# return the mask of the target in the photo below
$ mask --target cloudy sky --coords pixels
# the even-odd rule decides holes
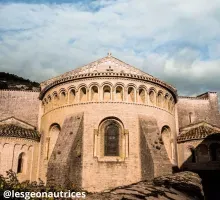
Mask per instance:
[[[220,91],[220,0],[114,0],[100,0],[94,1],[88,0],[0,0],[0,70],[18,75],[39,82],[73,69],[105,56],[109,51],[116,57],[171,84],[177,88],[180,95],[196,95],[208,91]]]

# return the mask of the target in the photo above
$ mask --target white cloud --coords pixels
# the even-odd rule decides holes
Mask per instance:
[[[16,4],[12,3],[4,4],[0,4],[0,70],[22,75],[33,80],[42,81],[88,63],[106,55],[109,50],[118,58],[138,67],[171,83],[179,89],[181,93],[195,93],[195,91],[210,90],[216,89],[220,82],[218,77],[220,73],[220,0],[214,0],[211,1],[203,0],[184,1],[180,0],[158,0],[154,1],[138,0],[103,1],[99,1],[91,2],[91,6],[100,8],[98,10],[88,9],[89,5],[81,4]]]

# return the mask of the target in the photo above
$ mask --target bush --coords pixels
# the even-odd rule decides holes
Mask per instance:
[[[44,182],[43,181],[39,179],[39,180],[38,184],[36,181],[32,182],[28,181],[20,182],[19,181],[17,177],[16,173],[11,170],[10,170],[6,172],[7,174],[5,178],[3,175],[0,175],[0,199],[4,199],[3,195],[4,191],[8,190],[10,191],[14,190],[14,192],[55,192],[64,191],[62,192],[67,192],[69,191],[74,192],[75,190],[71,188],[63,188],[59,186],[46,186]],[[39,198],[29,198],[32,199],[37,199],[39,200]],[[22,199],[20,198],[14,198],[15,199]],[[52,198],[46,198],[49,199],[54,199]],[[10,198],[10,199],[14,199],[12,198]]]

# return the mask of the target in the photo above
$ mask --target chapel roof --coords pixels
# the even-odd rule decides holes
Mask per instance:
[[[18,125],[12,124],[2,124],[4,125],[0,125],[0,137],[11,137],[22,138],[29,139],[37,141],[40,141],[40,135],[38,131],[33,129],[29,129],[22,127]]]
[[[187,141],[192,140],[204,139],[208,137],[209,139],[213,138],[209,136],[214,136],[215,134],[219,134],[220,132],[220,128],[217,127],[206,122],[198,122],[200,123],[192,124],[191,126],[191,124],[181,129],[180,130],[180,134],[177,138],[177,141],[178,143]]]
[[[158,84],[162,85],[164,87],[168,88],[171,92],[175,94],[175,96],[177,95],[177,91],[174,87],[143,71],[122,61],[117,58],[113,57],[110,53],[107,56],[97,60],[88,64],[65,73],[56,77],[50,79],[41,83],[41,92],[39,97],[41,100],[44,94],[47,90],[55,85],[68,81],[76,79],[89,78],[93,77],[108,76],[113,76],[138,79],[149,81]]]

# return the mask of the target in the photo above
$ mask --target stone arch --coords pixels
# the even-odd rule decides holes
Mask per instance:
[[[99,101],[99,88],[97,84],[93,84],[95,85],[91,85],[90,90],[90,100],[93,101]]]
[[[138,89],[138,102],[140,103],[144,103],[142,104],[146,103],[146,98],[147,90],[145,86],[140,86]]]
[[[109,117],[102,120],[99,125],[99,131],[101,135],[101,144],[102,152],[103,156],[120,156],[122,153],[122,148],[121,150],[122,144],[122,135],[124,128],[123,124],[120,119],[119,119],[115,117]]]
[[[48,100],[48,110],[52,109],[52,99],[50,95],[49,94],[47,98]]]
[[[121,85],[116,85],[115,90],[115,100],[118,101],[124,101],[124,87]]]
[[[71,87],[70,89],[69,87],[68,94],[68,100],[70,104],[77,102],[76,101],[76,91],[75,87]]]
[[[102,88],[103,94],[103,101],[111,101],[112,99],[112,87],[110,85],[106,84],[104,85],[103,86],[103,90]]]
[[[209,146],[211,158],[211,161],[220,161],[220,144],[218,143],[213,143]]]
[[[18,175],[20,173],[21,174],[25,174],[26,172],[27,165],[26,167],[27,163],[27,157],[25,153],[23,152],[22,152],[18,155],[17,170]]]
[[[54,148],[60,132],[61,130],[61,128],[59,124],[58,123],[55,123],[51,124],[51,125],[49,129],[49,135],[47,139],[46,150],[47,156],[46,154],[47,159],[47,161],[50,157]]]
[[[199,144],[197,147],[196,154],[198,163],[199,162],[207,162],[209,161],[209,157],[208,146],[205,144]]]
[[[83,87],[80,87],[79,92],[79,101],[82,102],[86,102],[87,100],[87,88],[85,86],[81,86]]]
[[[156,97],[157,101],[157,106],[159,107],[163,107],[163,102],[164,104],[163,99],[163,92],[161,91],[160,90],[157,94],[157,99]]]
[[[151,105],[156,105],[156,90],[154,88],[150,88],[149,93],[149,100]]]
[[[173,154],[173,150],[174,146],[171,145],[174,145],[172,141],[171,140],[171,130],[169,126],[166,125],[162,127],[161,134],[163,142],[169,158],[171,162],[174,156]]]

